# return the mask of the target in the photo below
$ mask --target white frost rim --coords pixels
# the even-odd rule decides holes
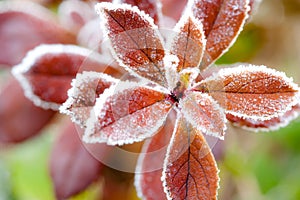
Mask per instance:
[[[140,75],[133,70],[125,64],[123,62],[118,56],[116,52],[113,47],[111,39],[107,36],[109,35],[109,31],[106,25],[108,20],[105,13],[104,12],[105,9],[112,10],[122,9],[123,10],[129,10],[135,13],[136,13],[149,23],[151,27],[154,31],[155,35],[159,40],[164,48],[164,41],[158,29],[157,25],[154,24],[154,21],[148,14],[141,10],[136,6],[132,6],[128,4],[114,4],[107,2],[103,2],[101,3],[97,3],[95,6],[96,13],[100,16],[101,20],[101,24],[100,24],[104,35],[108,41],[109,46],[108,48],[110,49],[111,53],[114,58],[119,64],[121,66],[127,71],[131,74],[145,81],[147,81],[157,85],[159,84],[146,78]],[[166,80],[166,77],[162,77],[165,78]]]
[[[71,85],[72,86],[68,91],[68,98],[65,103],[62,104],[59,109],[60,113],[70,116],[72,121],[79,125],[83,125],[81,121],[77,119],[73,112],[69,110],[69,109],[76,100],[76,96],[81,93],[78,89],[78,87],[85,84],[90,80],[101,79],[105,81],[103,82],[111,83],[111,85],[117,84],[119,80],[112,77],[104,73],[98,72],[89,71],[85,71],[82,73],[78,73],[76,77],[72,80]]]
[[[66,53],[88,57],[93,59],[96,61],[101,61],[104,59],[100,55],[92,54],[91,50],[80,47],[73,45],[68,45],[55,44],[51,45],[41,45],[28,52],[26,56],[23,59],[21,63],[13,67],[12,72],[16,79],[20,82],[25,94],[28,99],[32,100],[35,105],[46,109],[59,110],[60,104],[45,101],[33,93],[31,85],[23,74],[29,71],[34,64],[35,64],[36,60],[48,54],[57,54]]]

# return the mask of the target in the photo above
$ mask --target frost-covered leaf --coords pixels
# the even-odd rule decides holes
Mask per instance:
[[[103,73],[91,72],[84,72],[77,75],[75,80],[74,78],[71,84],[72,88],[68,92],[68,98],[66,102],[60,107],[60,112],[71,116],[72,121],[79,124],[80,126],[84,127],[86,122],[90,115],[90,112],[95,104],[97,98],[103,93],[105,89],[109,88],[111,85],[116,84],[118,80],[110,76]]]
[[[20,64],[14,67],[13,72],[16,77],[20,82],[24,90],[26,96],[33,101],[36,105],[47,109],[51,108],[52,109],[57,110],[62,103],[66,101],[67,97],[67,92],[70,87],[71,81],[76,75],[78,71],[83,65],[96,67],[97,65],[99,69],[103,69],[107,66],[101,62],[101,58],[95,58],[91,56],[91,51],[87,49],[71,45],[42,45],[29,52]]]
[[[162,200],[166,199],[166,195],[164,191],[161,179],[162,173],[163,164],[167,150],[168,145],[174,128],[174,120],[176,116],[170,113],[164,126],[161,130],[150,139],[145,141],[144,145],[139,157],[135,173],[135,185],[138,195],[141,199],[148,200],[158,200],[156,199]]]
[[[200,91],[209,93],[212,97],[218,101],[221,106],[225,108],[226,112],[238,117],[256,120],[268,120],[282,115],[299,102],[297,101],[298,95],[298,86],[294,83],[292,79],[287,78],[285,74],[263,66],[241,65],[240,66],[231,68],[225,68],[220,70],[215,74],[196,85],[194,89]]]
[[[60,135],[53,148],[51,153],[50,164],[51,177],[53,181],[56,197],[58,199],[67,199],[76,194],[84,190],[94,181],[101,175],[101,170],[104,166],[90,154],[85,148],[80,140],[76,129],[74,124],[68,122],[65,126]]]
[[[205,38],[203,30],[202,24],[193,17],[186,13],[177,24],[173,30],[177,33],[173,39],[172,37],[172,43],[170,48],[170,52],[175,55],[179,58],[179,62],[177,67],[177,71],[181,71],[182,69],[198,67],[201,61],[203,55],[203,51],[205,47]]]
[[[11,1],[0,2],[0,40],[1,46],[0,61],[0,65],[5,65],[9,67],[19,63],[29,50],[40,44],[45,43],[49,44],[52,43],[75,43],[76,40],[74,36],[58,25],[54,15],[46,9],[36,4],[22,1],[15,2]]]
[[[168,199],[196,199],[200,200],[207,199],[213,200],[217,199],[217,192],[219,179],[218,175],[218,171],[215,160],[207,143],[201,132],[193,127],[192,125],[187,122],[183,116],[179,116],[176,123],[174,132],[168,148],[167,156],[164,165],[162,178],[165,191],[167,194]]]
[[[298,117],[300,113],[300,105],[298,104],[294,106],[293,106],[291,110],[287,111],[284,115],[267,120],[262,121],[260,120],[246,119],[235,116],[231,114],[226,114],[227,119],[235,125],[249,130],[256,131],[271,131],[287,126],[290,122]]]
[[[203,69],[209,65],[228,50],[229,47],[231,46],[242,29],[245,22],[248,16],[249,8],[249,0],[190,0],[191,9],[196,18],[202,22],[207,41],[206,45],[206,49],[201,66]]]
[[[47,111],[43,109],[37,107],[29,100],[24,96],[22,89],[17,80],[11,79],[3,89],[0,93],[0,143],[10,143],[21,142],[32,137],[36,135],[50,122],[53,117],[55,113],[54,111]]]
[[[101,3],[96,6],[97,11],[101,17],[104,24],[105,30],[108,36],[112,46],[113,52],[120,65],[124,67],[129,71],[141,77],[146,78],[163,86],[167,86],[167,82],[165,76],[165,70],[163,64],[163,59],[165,54],[161,37],[156,26],[151,18],[143,12],[138,10],[137,7],[132,7],[126,4],[122,5],[116,5],[108,3]]]
[[[124,3],[129,4],[133,6],[137,6],[140,10],[145,12],[146,13],[154,20],[155,24],[159,24],[159,20],[161,16],[161,6],[159,0],[115,0],[114,3]]]
[[[144,86],[140,86],[140,83],[129,82],[129,81],[124,82],[120,81],[119,84],[111,86],[110,88],[105,90],[101,96],[96,100],[96,104],[87,123],[87,128],[83,138],[85,142],[92,143],[98,142],[103,143],[105,142],[110,145],[121,145],[140,141],[155,134],[163,124],[171,107],[171,104],[165,100],[166,96],[163,92]]]
[[[223,139],[225,133],[226,127],[225,122],[226,124],[226,119],[223,110],[214,99],[207,94],[198,92],[188,92],[185,97],[180,103],[181,109],[182,107],[182,112],[185,117],[192,125],[203,133],[217,137]]]

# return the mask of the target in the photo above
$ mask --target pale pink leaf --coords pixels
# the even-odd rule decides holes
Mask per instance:
[[[93,6],[87,3],[80,1],[64,1],[59,5],[58,10],[58,15],[61,25],[67,29],[77,34],[79,30],[88,22],[96,18],[96,14],[94,11]]]
[[[235,116],[248,119],[259,120],[268,120],[282,115],[285,113],[298,103],[299,90],[297,85],[283,73],[263,66],[241,65],[240,66],[231,68],[225,68],[220,70],[216,73],[201,82],[194,87],[194,90],[208,93],[224,108],[226,112]]]
[[[197,129],[203,133],[220,138],[220,139],[224,139],[224,136],[226,128],[226,118],[223,110],[213,98],[207,94],[198,92],[188,92],[182,101],[180,101],[180,106],[183,114],[188,121],[190,123]]]
[[[186,6],[187,0],[161,0],[162,6],[162,10],[163,14],[177,21],[179,20],[183,11],[185,6]]]
[[[129,81],[124,82],[120,81],[117,85],[111,87],[105,90],[96,101],[96,105],[92,111],[89,119],[87,123],[87,128],[83,138],[85,142],[92,143],[98,142],[103,143],[105,142],[110,145],[121,145],[141,141],[151,136],[157,132],[163,124],[172,105],[166,100],[167,95],[162,92],[146,86],[141,86],[140,83],[129,82]]]
[[[167,82],[165,76],[165,71],[163,63],[163,59],[165,54],[162,39],[152,19],[142,11],[138,10],[138,8],[126,4],[122,5],[118,4],[116,5],[108,3],[101,3],[96,6],[98,14],[100,15],[104,25],[104,28],[112,46],[113,53],[119,64],[135,75],[142,77],[159,84],[163,86],[167,86]]]
[[[75,125],[72,123],[68,122],[65,126],[60,135],[58,139],[55,143],[51,153],[50,162],[50,167],[51,177],[53,181],[56,197],[58,199],[66,199],[84,190],[94,181],[101,175],[101,170],[104,166],[90,154],[85,148],[79,138]]]
[[[0,2],[0,41],[2,50],[0,56],[0,65],[12,66],[19,63],[29,50],[40,44],[63,43],[61,44],[73,43],[77,42],[75,36],[58,25],[54,15],[48,10],[38,5],[31,2],[26,2],[20,1],[16,2],[10,1]]]
[[[12,143],[21,142],[32,137],[36,135],[48,124],[49,124],[54,117],[55,113],[54,111],[46,110],[37,107],[29,100],[24,96],[22,89],[17,80],[11,78],[7,84],[0,93],[0,143]]]
[[[106,53],[107,48],[103,48],[102,46],[104,45],[106,47],[107,43],[103,42],[103,37],[104,37],[101,29],[99,28],[100,20],[99,18],[96,18],[86,23],[80,30],[77,35],[77,41],[78,45],[101,52]]]
[[[85,127],[85,124],[90,115],[90,111],[91,111],[96,102],[96,98],[98,98],[104,91],[104,90],[117,83],[118,80],[110,76],[103,73],[91,72],[84,72],[77,75],[75,80],[74,78],[71,84],[72,88],[68,92],[68,98],[66,102],[60,107],[60,112],[71,116],[72,121],[78,124],[83,127]]]
[[[164,165],[162,178],[165,192],[166,192],[168,199],[204,199],[217,200],[217,192],[219,180],[217,166],[210,149],[204,137],[200,131],[192,126],[184,117],[179,115],[176,123],[174,132],[169,145]]]

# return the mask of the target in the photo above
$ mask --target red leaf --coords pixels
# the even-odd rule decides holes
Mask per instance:
[[[298,117],[300,113],[300,107],[298,103],[297,105],[293,106],[291,110],[287,111],[284,115],[267,120],[261,121],[262,120],[245,119],[229,114],[226,115],[227,119],[233,123],[234,125],[254,131],[265,131],[276,130],[283,127],[287,126],[290,122]]]
[[[108,3],[102,3],[97,5],[97,10],[102,18],[107,34],[109,38],[116,58],[121,66],[125,67],[129,71],[141,77],[146,78],[163,86],[167,86],[167,82],[165,76],[165,70],[163,64],[163,59],[165,55],[161,37],[151,18],[144,13],[139,11],[136,7],[132,7],[128,5],[116,5]]]
[[[29,52],[20,65],[14,67],[13,71],[15,75],[21,83],[25,91],[25,95],[29,98],[38,106],[48,109],[50,108],[56,110],[67,98],[67,92],[70,87],[71,81],[76,75],[80,68],[84,68],[84,66],[93,66],[94,68],[98,67],[98,70],[103,70],[108,66],[102,62],[101,57],[97,59],[91,56],[91,51],[80,47],[67,45],[42,45]]]
[[[183,16],[174,29],[176,31],[176,35],[172,40],[171,48],[170,49],[171,53],[175,55],[179,58],[179,62],[177,67],[177,71],[181,71],[182,69],[198,67],[202,59],[203,53],[205,46],[205,38],[203,30],[202,24],[193,17],[188,14]]]
[[[179,116],[176,123],[174,132],[168,150],[167,157],[164,164],[163,175],[164,188],[166,193],[167,193],[168,199],[216,199],[219,179],[218,176],[218,170],[212,153],[201,132],[194,128],[181,116]]]
[[[159,20],[161,13],[161,11],[159,5],[159,0],[117,0],[116,2],[120,3],[124,3],[129,4],[133,6],[137,6],[140,10],[145,12],[145,13],[149,14],[150,17],[154,20],[155,24],[159,24]]]
[[[21,142],[38,134],[51,120],[56,112],[51,111],[47,111],[37,107],[23,95],[23,91],[16,79],[11,79],[8,83],[6,87],[0,92],[0,143],[8,143]]]
[[[225,134],[226,126],[226,120],[225,115],[222,109],[214,99],[205,93],[191,92],[186,94],[186,97],[179,103],[182,109],[181,113],[182,112],[187,120],[197,129],[203,133],[217,137],[223,139]]]
[[[25,55],[27,51],[40,44],[45,43],[49,44],[52,43],[75,43],[76,39],[73,35],[57,25],[57,21],[55,20],[55,16],[46,9],[35,4],[28,2],[16,2],[6,1],[4,2],[0,2],[1,11],[0,12],[0,38],[1,48],[6,50],[2,50],[0,56],[0,65],[6,65],[10,67],[14,65],[19,63]]]
[[[162,8],[163,14],[176,20],[176,21],[180,19],[182,12],[185,6],[186,6],[187,0],[161,0],[162,4]]]
[[[76,79],[73,79],[72,84],[72,88],[68,92],[68,98],[66,102],[60,108],[60,112],[71,116],[72,121],[84,127],[86,122],[90,116],[90,112],[95,104],[97,98],[103,93],[105,89],[109,88],[112,85],[117,83],[117,80],[110,76],[102,73],[92,72],[84,72],[81,74],[77,74]]]
[[[79,139],[77,131],[73,123],[67,123],[60,136],[56,143],[55,143],[51,153],[50,164],[51,175],[54,185],[54,187],[57,199],[65,199],[70,197],[84,190],[94,181],[101,175],[102,164],[92,157],[89,153],[85,148]]]
[[[285,74],[262,66],[251,66],[253,65],[245,66],[241,65],[233,68],[226,68],[222,69],[215,74],[196,85],[195,90],[209,93],[212,97],[218,101],[220,105],[226,109],[226,112],[235,116],[248,119],[259,120],[268,120],[282,115],[292,107],[298,103],[297,99],[298,95],[298,86],[293,83],[292,79],[287,78]]]
[[[87,123],[87,128],[83,140],[89,143],[101,142],[99,143],[105,142],[110,145],[121,145],[140,141],[155,134],[163,124],[172,105],[166,101],[165,102],[166,94],[147,87],[142,87],[139,83],[129,82],[122,82],[120,81],[118,85],[112,86],[104,91],[104,93],[96,100],[96,104]]]
[[[157,199],[161,200],[166,199],[166,195],[163,188],[161,179],[162,173],[163,164],[167,150],[168,145],[174,128],[174,122],[173,118],[175,118],[175,114],[173,115],[169,115],[164,127],[156,134],[150,139],[145,141],[143,148],[139,157],[135,174],[135,184],[138,195],[141,199],[150,200],[157,200]]]
[[[213,62],[225,52],[226,52],[233,43],[239,34],[248,16],[249,9],[250,9],[248,0],[194,0],[192,6],[192,10],[196,18],[200,20],[204,27],[204,31],[207,39],[206,50],[201,66],[203,69]]]

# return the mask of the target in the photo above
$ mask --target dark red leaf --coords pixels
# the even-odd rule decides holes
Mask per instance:
[[[212,97],[207,94],[198,92],[191,92],[186,94],[185,98],[179,103],[182,109],[181,113],[182,112],[187,120],[197,129],[203,133],[223,139],[225,134],[226,126],[226,120],[225,115],[222,109],[218,104]]]
[[[11,1],[0,2],[1,11],[0,12],[0,38],[1,48],[6,50],[2,50],[0,56],[0,65],[6,65],[10,67],[14,65],[19,63],[29,50],[40,44],[45,43],[49,44],[52,43],[75,43],[76,40],[74,36],[59,26],[58,26],[54,16],[47,10],[35,4],[28,2],[21,2],[21,1],[12,3]]]
[[[85,148],[79,139],[77,131],[73,123],[68,123],[62,131],[60,136],[54,145],[51,155],[50,162],[50,166],[51,174],[57,199],[64,199],[69,198],[74,195],[84,190],[94,181],[101,175],[101,170],[103,166],[100,162],[95,159],[90,154]]]
[[[164,164],[163,177],[164,187],[169,199],[197,199],[201,200],[206,199],[213,200],[217,199],[217,192],[219,179],[218,175],[218,171],[215,160],[207,143],[201,132],[193,127],[193,126],[186,121],[184,117],[179,116],[176,123],[174,132],[168,150],[167,157]]]
[[[128,5],[116,5],[108,3],[102,3],[97,5],[97,10],[103,21],[114,52],[113,53],[121,66],[125,67],[129,71],[141,77],[146,78],[163,86],[167,86],[167,82],[165,76],[165,71],[163,63],[164,54],[165,55],[161,37],[156,26],[151,18],[138,10],[136,7],[132,7]]]
[[[192,11],[197,19],[198,19],[202,22],[207,41],[206,45],[206,49],[203,60],[200,67],[204,68],[208,66],[225,52],[227,51],[241,31],[244,24],[248,16],[249,9],[250,9],[248,0],[194,0],[192,7]]]
[[[124,82],[120,81],[118,85],[114,85],[104,91],[104,93],[96,100],[96,104],[87,123],[87,128],[84,136],[84,140],[89,143],[101,142],[100,143],[105,142],[110,145],[121,145],[140,141],[155,134],[163,124],[171,107],[171,104],[165,100],[166,94],[148,87],[140,86],[140,83],[128,82]]]
[[[37,107],[29,100],[23,95],[22,89],[17,80],[11,79],[8,83],[3,89],[0,93],[0,143],[9,143],[20,142],[25,140],[39,133],[51,120],[56,112],[51,111],[47,111]]]
[[[80,69],[84,69],[84,66],[92,66],[100,71],[104,71],[107,66],[106,63],[102,63],[101,57],[97,58],[90,55],[91,51],[77,46],[65,45],[42,45],[29,52],[22,62],[22,63],[14,67],[13,71],[15,75],[21,83],[25,91],[25,95],[29,98],[38,106],[48,109],[50,108],[56,110],[67,98],[67,92],[71,85],[71,81]]]
[[[177,71],[181,71],[182,69],[198,67],[201,61],[203,55],[203,51],[205,47],[205,38],[202,25],[195,18],[190,16],[188,14],[183,16],[174,29],[176,33],[175,37],[173,38],[170,50],[172,54],[176,55],[180,59],[177,67]]]
[[[226,112],[235,116],[243,118],[263,121],[278,117],[282,115],[298,103],[298,87],[291,79],[287,78],[285,74],[262,66],[253,66],[251,65],[247,66],[242,65],[232,68],[225,68],[220,70],[215,74],[196,85],[194,89],[200,91],[209,93],[212,97],[218,101],[220,105],[226,109]]]
[[[166,199],[166,195],[163,188],[161,179],[162,173],[163,164],[167,150],[168,145],[174,128],[174,122],[175,114],[171,113],[170,114],[166,122],[164,127],[155,135],[150,139],[145,142],[138,161],[136,170],[135,175],[135,184],[138,194],[141,199],[150,200],[157,200],[157,199],[161,200]]]
[[[121,3],[125,3],[129,4],[133,6],[137,6],[140,10],[145,12],[145,13],[149,14],[150,17],[154,20],[155,24],[159,24],[159,18],[161,14],[161,11],[159,5],[159,0],[117,0],[117,2]]]
[[[92,72],[84,72],[81,74],[77,74],[76,79],[73,79],[72,84],[72,88],[68,92],[68,98],[66,102],[60,108],[60,112],[71,116],[72,121],[79,124],[80,126],[85,127],[85,124],[90,115],[90,111],[91,111],[96,102],[96,98],[97,98],[103,93],[105,89],[109,88],[111,85],[116,84],[118,80],[108,75],[102,73]]]
[[[246,119],[235,116],[231,114],[226,114],[227,119],[235,125],[244,128],[254,131],[265,131],[276,130],[283,127],[287,126],[290,122],[298,117],[300,113],[300,107],[298,103],[295,107],[294,105],[291,110],[287,111],[284,115],[267,120],[262,121],[260,120]]]

